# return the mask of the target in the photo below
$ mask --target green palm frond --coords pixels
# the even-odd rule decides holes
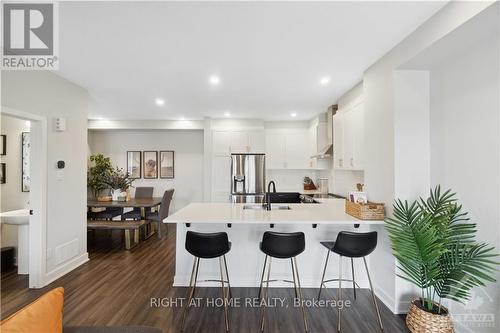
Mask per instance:
[[[439,259],[443,252],[443,248],[436,230],[432,225],[430,217],[422,214],[416,201],[410,204],[407,201],[403,202],[399,200],[394,205],[394,219],[389,218],[386,225],[392,245],[393,252],[400,264],[399,269],[404,273],[403,278],[408,280],[421,288],[428,288],[439,275]]]
[[[432,310],[433,291],[441,298],[451,299],[462,303],[469,299],[472,288],[483,285],[488,282],[495,282],[494,276],[499,264],[495,259],[499,256],[494,252],[495,248],[486,244],[475,242],[476,224],[469,222],[468,213],[462,211],[462,207],[456,198],[456,194],[448,190],[442,192],[439,185],[430,192],[429,198],[425,200],[421,198],[410,204],[406,201],[396,200],[394,204],[394,217],[386,219],[386,226],[392,246],[393,253],[399,263],[398,267],[401,272],[400,277],[416,285],[422,289],[423,301],[426,305],[428,310]],[[424,290],[428,293],[424,297]]]
[[[496,282],[492,276],[496,271],[496,267],[499,263],[492,259],[498,257],[493,252],[494,248],[485,244],[462,244],[456,243],[450,247],[450,251],[444,254],[440,261],[442,276],[438,281],[435,286],[436,293],[442,298],[448,298],[462,303],[470,298],[470,291],[473,287],[480,286],[484,286],[486,282]]]

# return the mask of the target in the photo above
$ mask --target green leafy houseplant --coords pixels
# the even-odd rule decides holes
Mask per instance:
[[[447,299],[463,303],[470,299],[470,292],[473,287],[482,286],[487,282],[495,282],[494,276],[498,263],[494,260],[498,255],[493,252],[495,248],[485,243],[479,243],[475,242],[476,224],[468,222],[467,212],[462,212],[462,206],[458,202],[454,194],[449,190],[442,193],[439,186],[430,191],[430,196],[427,200],[421,199],[410,203],[406,201],[396,200],[394,204],[394,218],[386,218],[386,225],[392,245],[393,254],[397,258],[399,263],[398,267],[402,273],[397,275],[421,288],[421,305],[425,311],[436,314],[441,314],[442,310],[441,301]]]
[[[124,192],[132,186],[133,181],[134,180],[130,178],[128,173],[124,172],[124,170],[120,168],[116,167],[116,168],[112,170],[107,181],[107,183],[111,189],[116,190],[120,190]]]
[[[110,159],[106,157],[102,154],[90,155],[90,161],[91,163],[87,173],[87,185],[91,190],[95,198],[98,197],[100,192],[110,188],[109,184],[109,180],[113,170]]]

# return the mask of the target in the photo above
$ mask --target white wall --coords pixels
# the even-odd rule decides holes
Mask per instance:
[[[2,71],[1,86],[2,97],[1,105],[12,109],[47,117],[47,254],[46,281],[54,279],[88,260],[86,249],[86,154],[81,154],[87,150],[87,110],[88,94],[84,89],[48,71]],[[67,130],[63,132],[54,132],[53,127],[54,117],[66,117]],[[65,160],[64,179],[58,180],[56,174],[56,164],[57,160]]]
[[[372,200],[383,202],[387,205],[387,213],[392,214],[392,200],[401,195],[397,191],[395,154],[398,144],[395,140],[394,73],[400,66],[486,8],[492,3],[482,2],[451,2],[364,72],[363,78],[365,111],[365,141],[366,145],[365,162],[365,184]],[[372,260],[372,272],[378,293],[393,310],[399,312],[405,310],[405,306],[397,303],[396,281],[400,278],[387,278],[389,274],[393,275],[395,271],[395,261],[391,255],[390,243],[384,228],[375,228],[379,233],[379,240],[378,253]],[[417,186],[421,185],[414,182]]]
[[[431,68],[431,181],[433,185],[440,184],[445,188],[452,188],[456,193],[472,221],[477,223],[478,232],[476,237],[481,241],[497,246],[497,254],[500,250],[500,215],[499,211],[500,193],[500,137],[500,34],[498,29],[491,34],[486,25],[485,29],[475,29],[469,40],[462,39],[462,48],[453,50],[456,55],[443,61],[437,61]],[[458,315],[474,313],[485,314],[496,314],[496,328],[498,329],[500,317],[500,289],[497,282],[484,288],[476,288],[471,302],[463,306],[454,302],[449,305],[451,312]],[[459,331],[493,332],[494,328],[479,329],[470,322],[458,323]],[[500,21],[499,11],[490,11],[481,15],[481,20],[487,20],[498,25]],[[500,279],[499,273],[496,280]]]
[[[92,154],[101,153],[111,158],[113,164],[126,169],[126,152],[134,150],[144,151],[149,150],[157,151],[164,150],[175,150],[175,179],[138,179],[134,181],[133,186],[154,186],[154,196],[162,196],[164,191],[171,188],[175,189],[174,197],[171,205],[170,212],[174,212],[192,202],[203,202],[203,131],[195,130],[165,130],[133,131],[129,130],[123,131],[108,130],[104,131],[89,131],[89,147]]]
[[[0,161],[6,164],[6,183],[1,185],[1,204],[0,209],[2,212],[24,208],[28,208],[29,196],[29,192],[22,192],[21,188],[22,166],[21,146],[22,146],[21,140],[22,132],[29,132],[30,129],[25,120],[23,120],[8,116],[2,114],[0,118],[1,126],[1,134],[7,136],[7,154],[0,156]],[[2,247],[11,246],[17,247],[17,226],[1,224],[1,241]]]

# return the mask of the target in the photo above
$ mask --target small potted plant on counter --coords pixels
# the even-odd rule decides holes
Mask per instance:
[[[399,263],[398,267],[401,273],[397,275],[421,288],[421,297],[412,301],[405,321],[410,332],[453,332],[453,325],[448,309],[441,304],[444,299],[463,303],[470,299],[470,293],[473,287],[482,286],[487,282],[495,282],[494,276],[498,265],[493,247],[485,243],[475,242],[476,224],[468,222],[467,213],[462,211],[462,206],[458,202],[454,194],[449,190],[442,193],[439,186],[430,192],[430,197],[426,200],[422,199],[412,202],[396,200],[394,204],[394,218],[386,218],[386,226],[391,242],[393,253]]]
[[[130,195],[129,193],[129,189],[132,185],[133,181],[129,176],[123,169],[116,167],[111,173],[108,182],[109,187],[112,189],[112,201],[125,201],[129,200]]]
[[[96,154],[89,157],[90,162],[87,174],[87,186],[92,192],[93,197],[99,201],[111,201],[110,191],[109,180],[111,174],[113,170],[110,159],[106,157],[102,154]]]

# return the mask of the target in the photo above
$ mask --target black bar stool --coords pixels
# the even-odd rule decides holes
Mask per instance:
[[[281,281],[292,283],[294,284],[295,293],[295,297],[299,298],[303,319],[305,330],[307,333],[308,327],[305,312],[302,301],[302,292],[300,282],[299,273],[296,260],[296,256],[303,252],[305,249],[305,236],[303,232],[289,233],[269,232],[265,232],[260,246],[261,251],[266,254],[260,285],[258,298],[262,300],[261,296],[262,294],[263,283],[266,283],[264,300],[267,300],[268,294],[269,282],[279,281],[277,280],[270,280],[271,262],[271,258],[290,259],[293,277],[293,281],[283,280]],[[261,331],[264,331],[265,319],[265,313],[266,305],[264,305],[261,323]],[[267,279],[264,281],[264,277],[266,270],[266,263],[267,265]]]
[[[354,278],[354,269],[353,258],[363,258],[364,265],[366,270],[374,305],[377,315],[381,330],[384,331],[378,306],[365,257],[374,251],[377,245],[377,232],[357,233],[343,231],[339,233],[335,242],[321,242],[322,245],[326,247],[328,251],[318,295],[318,300],[320,297],[322,289],[325,283],[333,281],[339,281],[338,302],[340,303],[342,295],[342,281],[353,281],[354,295],[356,300],[356,284]],[[337,279],[324,280],[329,258],[330,251],[337,253],[339,256],[339,278]],[[342,257],[344,256],[351,259],[352,280],[347,280],[342,277]],[[340,304],[338,304],[338,324],[337,329],[339,333],[341,330],[341,309]]]
[[[199,280],[201,281],[221,282],[222,297],[224,301],[224,315],[226,331],[229,331],[227,304],[228,302],[228,295],[231,299],[231,293],[229,279],[225,254],[229,252],[231,247],[231,242],[229,242],[227,233],[223,232],[213,233],[201,233],[188,231],[186,235],[185,247],[188,252],[195,257],[192,270],[188,292],[188,302],[183,312],[181,331],[184,331],[185,322],[191,301],[194,296],[197,280],[200,259],[206,259],[219,258],[220,280]],[[225,271],[226,279],[224,279],[223,266]],[[226,295],[225,283],[227,283],[227,293]]]

